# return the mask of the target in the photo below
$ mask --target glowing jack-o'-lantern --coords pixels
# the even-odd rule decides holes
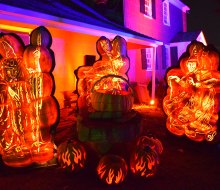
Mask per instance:
[[[115,155],[104,155],[100,160],[97,167],[97,173],[100,179],[105,183],[109,185],[115,185],[120,183],[123,182],[127,174],[128,169],[127,165],[125,161],[122,157]]]
[[[201,42],[193,41],[189,46],[189,55],[180,59],[180,68],[171,69],[166,76],[168,84],[167,96],[163,99],[163,108],[168,117],[166,125],[169,131],[179,136],[184,134],[191,139],[195,141],[204,141],[202,140],[212,141],[217,133],[217,128],[216,124],[218,119],[218,103],[216,93],[219,93],[220,72],[217,70],[219,63],[219,59],[218,54],[215,50],[203,45]]]
[[[130,168],[132,172],[135,176],[142,177],[149,177],[155,175],[156,172],[159,164],[159,156],[157,152],[149,146],[142,147],[138,147],[138,145],[132,152],[130,158]]]
[[[72,171],[76,172],[84,168],[86,163],[86,153],[85,149],[82,144],[78,141],[72,140],[68,140],[68,141],[61,143],[58,147],[57,151],[58,161],[60,165],[60,167],[68,171]]]

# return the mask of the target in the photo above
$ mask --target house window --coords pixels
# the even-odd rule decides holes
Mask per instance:
[[[153,57],[153,48],[148,48],[144,49],[141,49],[142,65],[142,69],[149,71],[152,71]]]
[[[166,25],[170,26],[170,22],[169,7],[169,2],[165,1],[163,3],[163,21],[164,25]]]
[[[154,18],[154,19],[156,18],[155,9],[155,0],[140,0],[140,12],[144,14],[146,17],[150,18]]]
[[[152,18],[152,1],[150,0],[145,0],[145,6],[144,4],[145,8],[145,15],[151,18]]]

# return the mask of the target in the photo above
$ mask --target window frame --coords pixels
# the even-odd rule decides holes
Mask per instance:
[[[153,60],[154,62],[153,57],[153,47],[149,47],[151,48],[146,48],[141,50],[142,56],[142,68],[143,70],[152,71],[153,67]]]
[[[144,5],[145,11],[144,12],[144,16],[148,17],[152,19],[153,17],[152,1],[153,0],[144,0]]]
[[[166,0],[164,1],[163,2],[162,10],[163,12],[163,24],[165,25],[170,26],[170,15],[169,6],[169,2]]]
[[[150,19],[156,19],[156,9],[155,0],[140,0],[140,12],[143,13],[144,16]],[[149,5],[145,5],[147,4],[146,1],[147,3],[148,1]],[[150,8],[147,10],[146,7]],[[150,12],[148,15],[147,12],[148,12],[150,11]]]

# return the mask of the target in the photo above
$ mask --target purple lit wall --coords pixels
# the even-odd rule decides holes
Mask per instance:
[[[167,26],[163,24],[162,4],[162,0],[155,0],[156,6],[156,19],[150,19],[145,16],[140,11],[140,1],[136,1],[124,0],[124,23],[126,27],[144,34],[148,36],[164,42],[165,43],[169,43],[170,41],[176,33],[183,31],[184,26],[186,21],[186,14],[184,13],[178,8],[170,3],[170,8],[169,6],[170,12],[170,26]]]

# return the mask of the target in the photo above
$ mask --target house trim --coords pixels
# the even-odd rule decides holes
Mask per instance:
[[[180,9],[184,12],[186,13],[186,12],[190,10],[190,8],[186,5],[180,1],[178,0],[168,0],[169,2],[175,6]]]
[[[116,30],[108,28],[90,24],[85,23],[73,20],[67,19],[46,14],[28,10],[11,6],[2,4],[0,4],[0,19],[7,20],[8,20],[30,24],[42,25],[46,25],[46,26],[60,29],[74,32],[78,32],[95,36],[100,36],[102,35],[112,39],[114,38],[116,34],[122,36],[128,42],[137,43],[143,45],[149,46],[156,47],[163,44],[162,42],[149,38],[140,36],[121,30]]]

